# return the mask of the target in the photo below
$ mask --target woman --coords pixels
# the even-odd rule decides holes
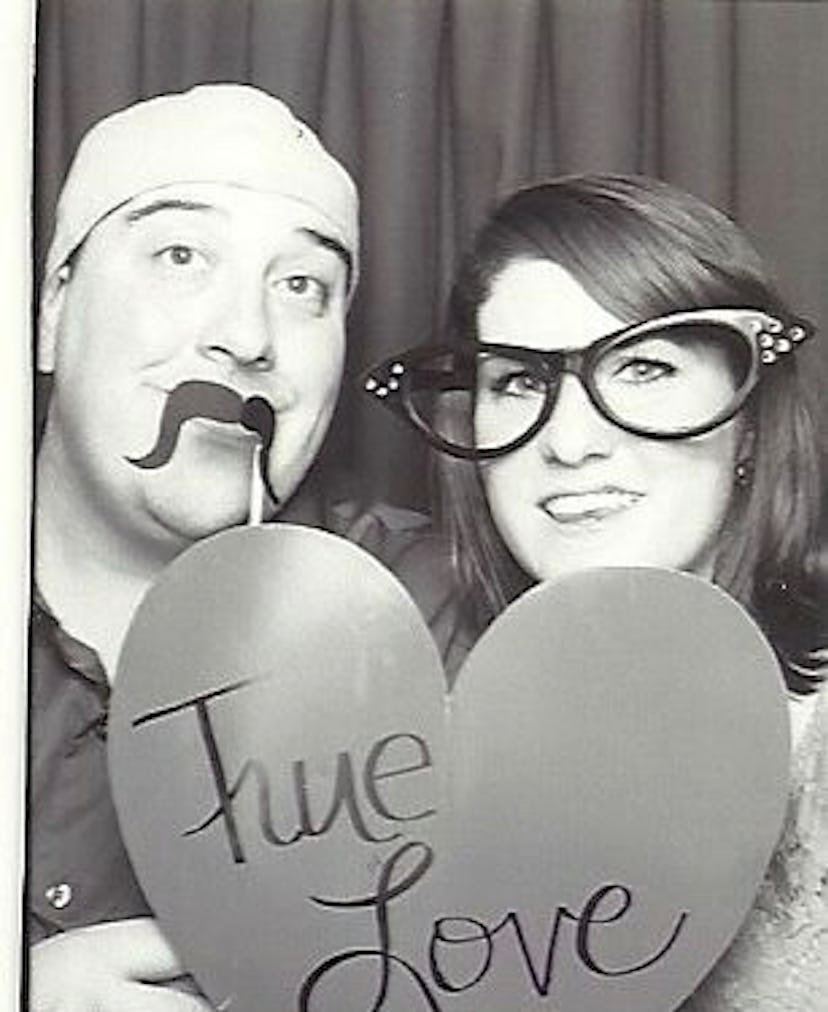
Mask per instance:
[[[810,334],[806,322],[792,318],[770,284],[757,254],[732,222],[712,207],[659,181],[638,177],[580,175],[520,190],[493,212],[461,266],[450,306],[450,342],[392,358],[368,374],[367,390],[406,417],[443,454],[440,463],[442,513],[452,549],[456,583],[455,643],[467,643],[530,584],[596,565],[653,564],[696,573],[725,588],[753,614],[779,655],[789,692],[794,740],[792,797],[786,833],[752,915],[735,944],[686,1009],[822,1009],[828,996],[828,762],[826,703],[818,689],[828,667],[828,598],[818,550],[820,443],[796,358],[796,348]]]

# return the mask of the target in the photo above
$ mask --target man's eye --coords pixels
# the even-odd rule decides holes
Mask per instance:
[[[328,293],[328,287],[318,279],[308,275],[297,274],[281,278],[276,282],[274,287],[282,299],[318,310],[322,310],[327,303]]]
[[[159,251],[156,256],[164,265],[176,268],[183,268],[195,266],[202,258],[201,254],[191,247],[183,244],[174,244]]]

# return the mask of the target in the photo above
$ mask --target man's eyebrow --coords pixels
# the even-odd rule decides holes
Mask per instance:
[[[353,259],[349,250],[340,242],[334,238],[326,234],[307,227],[303,227],[298,230],[306,235],[319,245],[335,253],[342,261],[346,270],[346,288],[350,289],[353,269]]]
[[[149,216],[162,211],[172,210],[195,211],[217,211],[213,205],[197,201],[174,198],[162,198],[128,211],[126,215],[126,220],[129,224],[133,224]]]

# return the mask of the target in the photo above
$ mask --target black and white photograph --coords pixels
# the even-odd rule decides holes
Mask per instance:
[[[25,403],[22,573],[25,659],[10,666],[21,711],[20,871],[13,1003],[35,1012],[825,1012],[828,990],[828,3],[803,0],[39,0],[32,8],[27,222],[29,334],[12,329]]]

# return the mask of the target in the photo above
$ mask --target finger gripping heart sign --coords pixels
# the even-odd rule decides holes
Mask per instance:
[[[193,547],[163,573],[137,612],[121,654],[110,716],[110,772],[123,834],[140,881],[174,948],[215,1006],[245,1012],[668,1012],[690,994],[734,936],[757,890],[781,826],[787,780],[787,717],[779,673],[770,648],[745,613],[724,594],[697,578],[649,569],[594,570],[534,589],[512,605],[480,639],[448,695],[435,646],[415,606],[396,579],[361,549],[324,532],[281,525],[226,532]]]

